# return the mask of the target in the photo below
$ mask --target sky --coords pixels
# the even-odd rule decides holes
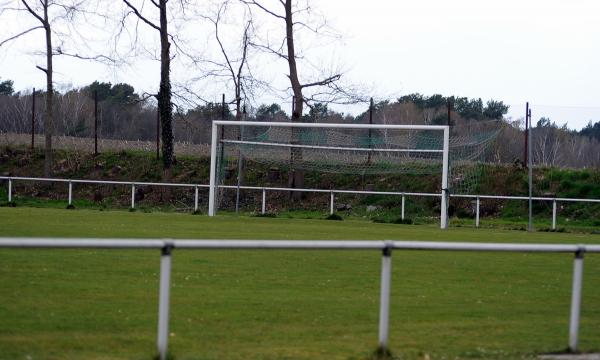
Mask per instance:
[[[591,121],[600,121],[600,0],[424,0],[414,1],[368,0],[312,0],[311,4],[343,38],[334,46],[315,49],[318,57],[329,57],[346,69],[344,76],[352,82],[369,85],[376,100],[396,97],[410,93],[453,95],[476,98],[501,100],[512,107],[508,116],[517,119],[524,115],[526,101],[531,104],[534,121],[544,116],[561,125],[579,129]],[[95,80],[132,83],[138,91],[153,91],[158,82],[157,63],[142,59],[125,68],[109,69],[101,65],[57,59],[57,82],[63,86],[83,86]],[[0,48],[0,78],[14,80],[16,90],[44,86],[44,77],[34,66],[43,62],[30,54],[35,40],[33,36]],[[0,40],[18,31],[27,20],[20,15],[0,28]],[[334,107],[338,111],[355,114],[366,109],[364,105]],[[265,94],[258,101],[270,102],[272,98]],[[284,68],[281,73],[268,75],[285,79]]]

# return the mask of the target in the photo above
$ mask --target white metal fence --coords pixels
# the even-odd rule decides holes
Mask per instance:
[[[44,182],[59,182],[68,184],[68,192],[67,197],[68,205],[73,205],[73,184],[93,184],[122,185],[131,187],[131,201],[130,208],[134,210],[136,205],[135,196],[136,186],[156,186],[190,188],[194,188],[194,211],[199,211],[199,188],[208,190],[210,186],[205,184],[147,182],[116,181],[100,180],[71,179],[24,177],[8,177],[0,176],[0,180],[7,180],[7,199],[9,203],[13,201],[13,183],[17,181]],[[330,193],[329,208],[329,214],[335,213],[335,194],[375,195],[394,196],[401,196],[401,219],[405,220],[405,201],[407,197],[433,197],[442,198],[441,193],[427,193],[380,191],[344,190],[328,189],[300,188],[271,187],[240,186],[239,189],[262,192],[261,213],[266,214],[267,192],[282,191],[317,193]],[[480,227],[480,207],[481,201],[486,199],[505,200],[530,200],[527,196],[472,195],[471,195],[450,194],[449,198],[469,198],[475,200],[475,226]],[[557,204],[563,202],[600,203],[600,199],[565,198],[547,197],[532,197],[532,201],[552,202],[552,229],[555,230],[557,226]],[[226,189],[238,189],[238,186],[230,185],[221,185],[218,187]]]
[[[294,250],[302,249],[321,250],[382,250],[380,301],[378,336],[379,348],[388,349],[389,319],[391,284],[392,250],[451,251],[565,253],[574,253],[572,290],[570,312],[568,347],[571,352],[578,351],[578,340],[583,278],[583,261],[585,252],[600,253],[600,245],[485,243],[398,241],[368,241],[364,240],[348,241],[302,240],[293,241],[287,240],[181,240],[147,239],[134,240],[126,239],[70,239],[48,238],[0,238],[0,248],[91,248],[114,249],[161,249],[158,318],[157,349],[160,360],[167,359],[171,268],[172,263],[171,254],[174,249],[271,249]]]

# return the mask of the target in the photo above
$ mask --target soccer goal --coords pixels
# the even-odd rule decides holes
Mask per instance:
[[[218,205],[219,192],[223,187],[224,172],[235,168],[236,161],[241,164],[240,159],[270,166],[276,166],[292,171],[313,171],[327,173],[338,173],[360,175],[395,174],[410,174],[423,175],[422,181],[431,181],[431,174],[442,175],[433,179],[441,179],[439,187],[441,202],[440,227],[446,229],[448,221],[449,130],[449,126],[364,124],[268,122],[244,121],[225,121],[217,120],[212,123],[210,171],[209,216],[215,215]]]

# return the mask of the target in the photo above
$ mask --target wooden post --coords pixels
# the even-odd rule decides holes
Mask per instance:
[[[373,123],[373,111],[374,103],[373,98],[370,98],[369,115],[369,124],[372,125]],[[368,136],[369,148],[373,149],[372,136],[372,129],[369,128],[368,132]],[[367,165],[371,163],[371,157],[372,155],[370,150],[368,153]]]
[[[222,120],[226,120],[225,101],[225,95],[223,92],[222,97],[222,107],[221,118]]]
[[[524,160],[523,162],[525,167],[528,167],[528,141],[529,121],[529,104],[527,101],[526,106],[525,129],[524,144]]]
[[[94,93],[94,141],[95,139],[94,146],[94,155],[97,156],[98,154],[98,97],[97,90],[95,90]]]
[[[35,92],[36,92],[35,88],[33,88],[32,97],[32,103],[31,122],[31,150],[34,150],[35,142],[35,134],[34,136],[35,130]]]
[[[450,126],[451,126],[451,114],[452,106],[453,106],[451,98],[448,98],[447,103],[447,125]]]

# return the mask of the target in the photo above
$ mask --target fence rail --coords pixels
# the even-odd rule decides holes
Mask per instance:
[[[121,181],[101,180],[73,179],[0,176],[0,180],[6,180],[8,184],[8,203],[12,202],[13,196],[12,184],[16,181],[48,182],[68,183],[68,205],[72,205],[73,184],[127,185],[131,187],[131,208],[135,209],[135,191],[137,186],[156,186],[190,188],[195,189],[194,196],[194,212],[199,210],[199,189],[209,189],[211,185],[205,184],[175,183],[153,182]],[[266,214],[266,192],[273,191],[305,192],[312,193],[330,193],[329,210],[330,215],[335,212],[335,194],[342,194],[371,195],[401,196],[401,218],[405,220],[405,197],[442,197],[440,193],[397,192],[391,191],[340,190],[334,189],[300,188],[245,186],[227,185],[219,185],[218,187],[224,189],[238,189],[256,191],[262,191],[261,213]],[[480,227],[480,210],[481,200],[529,200],[528,196],[481,195],[461,194],[450,194],[449,198],[467,198],[475,200],[475,226]],[[557,203],[563,202],[600,203],[600,199],[567,198],[555,197],[532,197],[533,201],[552,202],[552,229],[556,230],[557,218]]]
[[[345,241],[303,240],[294,241],[286,240],[203,240],[141,239],[137,240],[123,239],[82,239],[46,238],[0,238],[0,248],[90,248],[113,249],[161,249],[160,268],[157,344],[157,351],[161,360],[167,359],[171,268],[172,263],[171,254],[174,249],[269,249],[292,250],[304,249],[309,250],[382,250],[380,301],[378,335],[379,348],[388,349],[389,318],[391,287],[391,263],[392,250],[433,251],[467,251],[512,252],[575,253],[573,275],[568,344],[570,351],[574,352],[578,350],[579,323],[581,308],[581,294],[583,278],[583,260],[585,252],[600,253],[600,245],[489,243],[398,241],[371,241],[367,240]]]

